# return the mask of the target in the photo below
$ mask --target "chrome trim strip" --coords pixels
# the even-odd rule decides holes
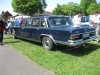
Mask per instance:
[[[15,36],[19,38],[28,40],[37,42],[41,42],[42,41],[30,38],[20,37],[22,36]]]
[[[68,42],[59,41],[55,40],[56,43],[65,45],[72,46],[76,46],[81,44],[87,42],[97,39],[97,36],[93,36],[88,39],[84,40],[83,39],[72,41],[74,40],[68,40]]]

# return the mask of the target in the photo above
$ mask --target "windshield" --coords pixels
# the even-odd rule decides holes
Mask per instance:
[[[50,17],[49,19],[48,17],[48,21],[51,27],[52,26],[60,26],[64,25],[68,26],[72,25],[72,23],[69,17]]]

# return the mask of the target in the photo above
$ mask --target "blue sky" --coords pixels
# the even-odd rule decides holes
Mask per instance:
[[[66,3],[71,2],[78,3],[79,4],[81,0],[46,0],[48,7],[47,5],[46,11],[51,11],[55,8],[57,4],[68,4]],[[8,11],[14,15],[17,13],[14,13],[11,5],[12,0],[0,0],[0,13],[3,11]],[[100,0],[97,0],[97,2],[100,2]]]

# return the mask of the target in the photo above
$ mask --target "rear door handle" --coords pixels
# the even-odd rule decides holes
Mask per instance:
[[[22,30],[24,30],[24,27],[22,27]]]
[[[35,28],[38,30],[39,30],[39,28]]]

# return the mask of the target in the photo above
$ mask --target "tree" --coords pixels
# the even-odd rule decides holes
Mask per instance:
[[[13,0],[12,3],[12,7],[14,12],[16,12],[20,14],[25,14],[32,15],[36,13],[42,13],[46,7],[47,5],[45,1],[46,0]]]
[[[88,15],[86,11],[88,7],[89,7],[91,3],[96,3],[96,0],[81,0],[80,5],[81,10],[83,14]]]
[[[60,14],[65,15],[75,15],[76,13],[79,9],[79,5],[78,4],[73,2],[68,2],[70,3],[59,5],[58,3],[57,6],[53,11],[52,13],[58,15]]]
[[[73,2],[68,2],[70,3],[65,4],[67,5],[63,4],[62,7],[63,14],[73,16],[71,15],[75,15],[78,10],[79,12],[79,9],[78,4]]]
[[[95,3],[91,3],[87,10],[86,10],[88,14],[93,14],[95,10],[99,10],[97,11],[100,12],[100,4]]]
[[[58,15],[62,14],[62,12],[61,8],[62,10],[61,5],[57,4],[57,7],[51,12],[53,13],[51,14]]]

